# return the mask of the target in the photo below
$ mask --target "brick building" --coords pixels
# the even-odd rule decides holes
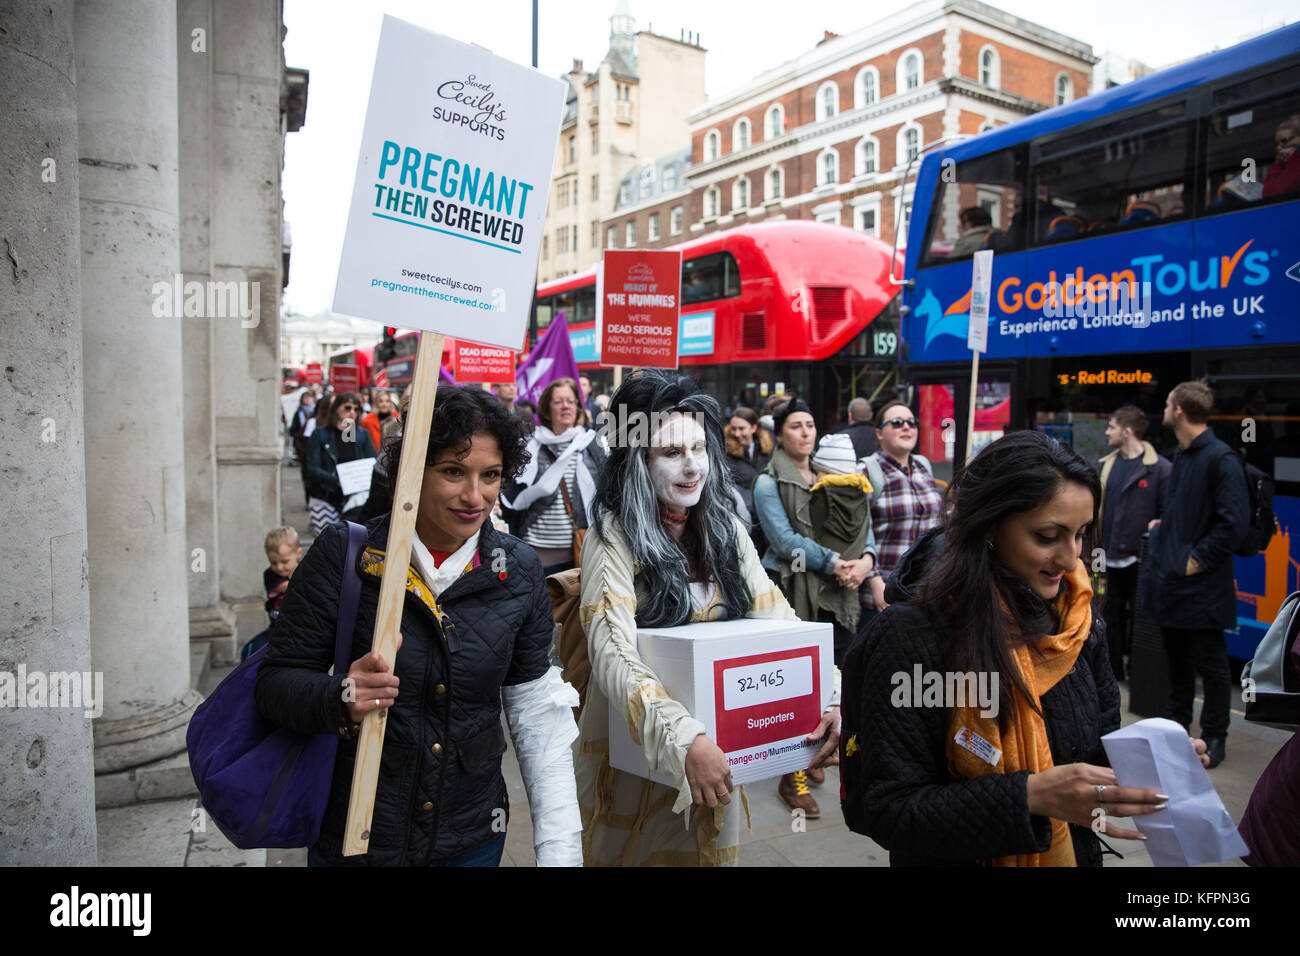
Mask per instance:
[[[1090,46],[975,0],[926,0],[846,36],[829,33],[814,48],[762,74],[742,88],[702,103],[689,114],[690,160],[684,179],[646,191],[641,182],[646,170],[672,167],[672,163],[646,162],[623,178],[614,211],[602,219],[606,247],[661,247],[716,230],[773,218],[813,219],[853,228],[891,242],[902,212],[899,245],[904,246],[911,185],[903,183],[908,165],[925,147],[946,138],[973,135],[1089,93],[1096,58]],[[990,202],[995,224],[1006,213]]]

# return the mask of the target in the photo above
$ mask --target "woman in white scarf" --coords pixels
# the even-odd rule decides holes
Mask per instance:
[[[550,383],[540,396],[538,413],[541,423],[530,438],[527,448],[531,458],[523,471],[501,495],[502,508],[514,512],[516,534],[536,551],[547,575],[574,567],[580,555],[574,544],[588,528],[588,510],[595,497],[595,481],[600,465],[607,456],[606,448],[596,432],[579,425],[578,385],[570,378],[560,378]]]

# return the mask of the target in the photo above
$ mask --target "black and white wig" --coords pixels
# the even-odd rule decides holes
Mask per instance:
[[[672,627],[687,623],[692,613],[689,583],[716,580],[727,620],[741,619],[750,609],[753,600],[740,568],[734,484],[727,462],[720,407],[715,398],[703,392],[693,378],[653,369],[642,369],[625,380],[610,400],[611,426],[606,436],[612,451],[599,474],[593,512],[593,532],[599,535],[602,518],[608,513],[618,521],[630,545],[638,575],[651,599],[637,604],[637,624],[648,627]],[[690,509],[680,547],[665,529],[648,467],[648,439],[667,414],[683,412],[704,426],[709,469],[698,503]]]

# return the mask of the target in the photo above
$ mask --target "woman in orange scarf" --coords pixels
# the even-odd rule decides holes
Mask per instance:
[[[1072,450],[1036,431],[1013,432],[987,447],[954,478],[942,533],[930,532],[906,555],[890,581],[890,605],[865,634],[861,732],[845,744],[845,758],[861,760],[863,792],[847,795],[864,813],[870,835],[890,851],[892,865],[1098,866],[1102,862],[1098,834],[1143,840],[1141,833],[1110,821],[1159,811],[1168,797],[1155,791],[1117,786],[1099,738],[1120,726],[1118,689],[1109,664],[1103,622],[1091,607],[1093,592],[1081,558],[1101,495],[1096,471]]]

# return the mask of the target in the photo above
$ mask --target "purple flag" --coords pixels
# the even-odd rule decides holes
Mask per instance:
[[[439,387],[446,386],[457,386],[458,384],[455,380],[450,371],[446,366],[440,364],[439,369]]]
[[[558,378],[571,378],[576,382],[580,373],[574,356],[564,312],[560,311],[554,317],[536,347],[516,371],[517,397],[538,406],[541,394],[548,384]]]

